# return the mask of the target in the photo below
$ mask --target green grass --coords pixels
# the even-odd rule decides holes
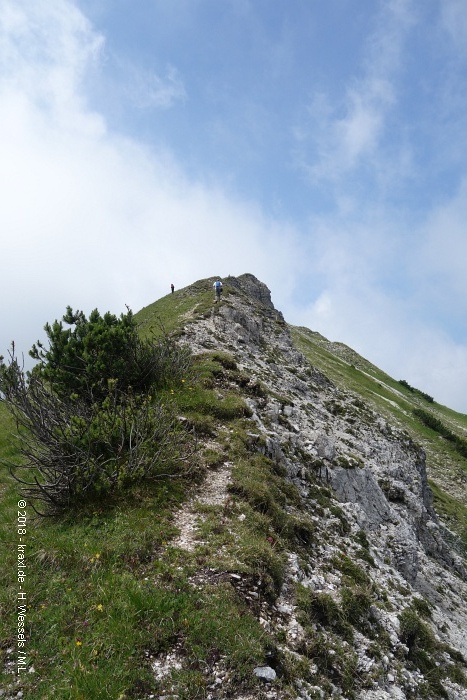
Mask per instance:
[[[218,419],[229,420],[239,417],[250,416],[251,412],[242,397],[233,392],[224,392],[220,393],[212,390],[197,386],[191,385],[178,392],[176,399],[180,410],[186,412],[188,416],[193,412],[194,413],[213,416]]]
[[[140,666],[144,677],[144,650],[152,641],[156,623],[148,617],[147,605],[153,605],[156,591],[146,586],[143,596],[144,579],[164,542],[174,533],[170,523],[172,510],[184,497],[183,483],[159,483],[129,492],[123,500],[103,505],[92,512],[71,514],[63,519],[34,519],[32,509],[27,507],[27,532],[24,536],[27,572],[22,588],[27,600],[26,626],[28,666],[32,665],[37,673],[20,675],[29,699],[46,697],[69,698],[90,697],[89,682],[105,688],[91,697],[117,697],[136,682]],[[17,510],[14,506],[20,495],[16,482],[4,483],[8,499],[2,498],[3,567],[0,576],[1,635],[3,653],[10,646],[15,647],[18,583],[15,573],[18,540],[15,529]],[[161,619],[163,610],[155,606],[155,620]],[[1,687],[9,680],[3,677]],[[153,602],[143,604],[143,598]]]
[[[20,686],[29,699],[126,698],[139,697],[138,692],[163,692],[172,682],[176,683],[180,698],[191,698],[194,687],[204,688],[205,659],[227,657],[236,683],[247,686],[252,684],[252,667],[264,658],[267,637],[254,616],[241,603],[230,585],[203,586],[200,590],[189,583],[188,576],[196,567],[185,557],[172,559],[166,543],[174,533],[171,523],[171,513],[183,496],[183,489],[161,484],[132,494],[128,501],[73,520],[29,523],[27,541],[28,575],[23,589],[27,595],[27,657],[36,672],[23,674]],[[2,646],[4,652],[15,644],[17,583],[14,576],[14,545],[12,541],[3,567],[1,584]],[[155,682],[150,659],[176,648],[184,661],[183,671],[175,672],[174,677]],[[10,679],[6,675],[0,680],[3,688]],[[15,659],[16,651],[4,660]],[[10,523],[16,513],[10,512]]]
[[[342,388],[355,392],[372,406],[376,406],[392,416],[400,418],[412,425],[416,424],[408,414],[415,408],[424,408],[437,413],[462,436],[463,431],[467,431],[467,414],[461,414],[437,403],[430,403],[408,389],[346,346],[338,343],[332,344],[322,336],[306,328],[289,326],[294,342],[310,361],[315,366]]]
[[[453,529],[459,536],[464,552],[467,553],[467,505],[449,494],[443,490],[434,482],[430,480],[430,485],[433,495],[434,505],[442,520],[448,527]]]
[[[420,605],[416,602],[407,607],[399,616],[400,626],[400,639],[408,648],[407,656],[410,667],[419,669],[425,676],[425,691],[428,697],[443,698],[449,697],[444,685],[444,678],[455,678],[455,682],[464,687],[467,687],[467,680],[465,676],[465,661],[461,655],[438,641],[430,627],[422,620],[422,616],[427,617],[427,610],[420,611]]]
[[[16,432],[16,428],[15,423],[4,402],[0,400],[0,453],[3,459],[12,459],[18,457],[18,452],[12,439],[12,435]]]
[[[318,334],[303,328],[290,326],[292,337],[296,345],[305,355],[309,361],[339,386],[355,393],[371,406],[376,406],[385,413],[394,411],[399,418],[411,412],[410,393],[396,381],[349,349],[347,354],[342,357],[327,349],[330,344]]]
[[[214,296],[212,285],[216,277],[201,280],[195,284],[168,294],[135,314],[135,318],[138,324],[143,337],[152,333],[159,334],[163,331],[170,333],[180,332],[186,323],[207,315],[216,307],[213,303]],[[224,297],[228,292],[227,285],[224,290]]]
[[[164,479],[142,483],[101,503],[90,503],[62,517],[37,518],[28,503],[25,542],[27,573],[20,592],[26,596],[25,635],[26,666],[35,670],[19,674],[15,692],[21,688],[28,700],[56,698],[60,700],[138,698],[150,693],[166,694],[174,683],[179,699],[206,695],[206,665],[224,659],[232,685],[246,691],[258,686],[252,669],[263,662],[274,643],[228,580],[205,581],[195,586],[189,577],[202,569],[237,572],[262,582],[263,595],[275,596],[282,582],[284,567],[282,547],[278,544],[277,509],[265,515],[260,502],[252,506],[247,495],[232,494],[227,509],[212,507],[200,531],[208,543],[198,545],[191,554],[170,546],[176,531],[172,516],[189,496],[193,484],[188,478]],[[200,357],[193,377],[182,386],[167,392],[182,414],[203,416],[216,434],[222,434],[246,459],[249,455],[245,441],[245,422],[249,413],[233,376],[237,372],[228,355]],[[18,580],[16,575],[18,502],[21,497],[20,487],[4,470],[1,475],[0,528],[3,567],[0,573],[0,607],[1,689],[16,681],[6,665],[18,659],[16,644]],[[18,456],[8,435],[15,427],[0,403],[0,459],[14,459]],[[156,680],[152,665],[155,659],[169,652],[179,654],[183,666]],[[197,460],[218,463],[222,457],[222,448],[198,454]],[[263,474],[272,467],[253,457],[250,467]],[[274,497],[283,501],[288,496],[276,487]],[[230,528],[225,527],[226,516],[233,522]]]

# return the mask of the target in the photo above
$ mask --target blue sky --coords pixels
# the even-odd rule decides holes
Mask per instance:
[[[453,408],[467,413],[467,128],[467,6],[464,0],[140,0],[0,0],[0,226],[2,245],[0,352],[4,355],[12,339],[24,354],[41,334],[44,323],[61,317],[67,305],[86,310],[136,311],[168,292],[171,281],[179,288],[206,276],[253,273],[271,288],[273,300],[289,322],[315,329],[330,339],[346,343],[393,376],[403,378]]]

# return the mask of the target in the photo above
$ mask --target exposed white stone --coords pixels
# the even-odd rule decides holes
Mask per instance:
[[[340,574],[332,571],[331,561],[342,549],[365,570],[376,590],[384,591],[385,599],[371,606],[371,613],[386,633],[392,648],[377,659],[366,654],[369,641],[357,634],[354,646],[359,665],[374,674],[378,687],[360,691],[357,700],[406,700],[405,687],[416,698],[416,689],[424,680],[422,673],[408,671],[404,665],[409,649],[401,643],[399,616],[415,596],[426,598],[432,604],[432,620],[427,622],[441,641],[460,651],[467,659],[467,589],[463,559],[449,549],[432,510],[427,482],[424,451],[409,440],[407,434],[367,407],[360,415],[353,396],[336,388],[297,352],[281,316],[272,306],[269,291],[250,274],[235,281],[239,294],[225,299],[212,315],[188,325],[184,339],[195,351],[204,352],[214,333],[217,347],[222,340],[242,369],[264,385],[269,393],[259,399],[248,395],[247,402],[252,413],[251,445],[286,469],[290,480],[298,487],[303,498],[303,507],[316,527],[316,542],[307,565],[294,551],[288,553],[285,582],[275,609],[261,609],[261,616],[270,626],[281,625],[286,631],[285,647],[289,654],[297,650],[305,632],[295,617],[295,588],[298,583],[316,594],[327,593],[339,601],[342,585]],[[340,532],[341,520],[320,506],[309,484],[314,478],[331,489],[339,500],[350,534]],[[358,556],[354,538],[361,528],[366,534],[375,566],[367,566]],[[466,700],[467,691],[450,682],[446,684],[449,700]],[[302,684],[300,697],[318,697],[317,686]],[[187,520],[186,541],[194,541],[197,521]],[[261,314],[255,306],[259,301]]]
[[[255,676],[263,680],[270,682],[274,681],[276,679],[277,675],[275,670],[268,666],[262,667],[256,667],[253,672]]]

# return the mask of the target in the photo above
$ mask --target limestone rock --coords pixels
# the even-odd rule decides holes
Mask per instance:
[[[270,682],[274,681],[277,676],[275,670],[268,666],[262,667],[256,667],[253,672],[255,676],[265,681]]]
[[[367,611],[368,617],[345,648],[350,656],[354,653],[358,670],[374,678],[374,685],[354,690],[355,700],[402,700],[422,697],[424,676],[407,662],[410,649],[401,637],[400,616],[420,595],[431,610],[431,618],[424,620],[441,643],[467,659],[467,578],[464,559],[451,549],[434,511],[427,476],[425,452],[404,431],[347,392],[338,388],[294,347],[288,327],[273,305],[269,288],[250,274],[224,280],[236,292],[225,296],[221,305],[209,316],[187,326],[182,342],[188,343],[194,352],[204,352],[209,343],[229,349],[238,367],[265,387],[260,397],[251,393],[245,398],[253,416],[247,438],[250,449],[268,456],[298,489],[302,504],[286,506],[297,519],[306,518],[308,533],[313,532],[306,547],[288,552],[283,587],[274,606],[263,605],[259,616],[266,630],[280,629],[283,642],[282,652],[307,665],[312,676],[316,665],[302,655],[304,640],[311,630],[325,642],[327,633],[320,621],[308,620],[308,630],[297,612],[296,590],[299,585],[313,596],[325,595],[339,604],[344,587],[349,586],[349,576],[361,571],[369,590],[378,592]],[[296,680],[297,698],[320,698],[320,685]],[[467,691],[451,681],[445,685],[449,700],[466,700]],[[274,668],[258,665],[253,674],[267,682],[277,680]],[[335,678],[323,697],[346,698]],[[374,654],[375,639],[373,625],[384,635],[384,649]],[[332,492],[332,505],[320,502],[319,488]],[[326,659],[337,658],[330,633]],[[350,562],[350,574],[338,562]],[[342,346],[343,358],[352,353]]]

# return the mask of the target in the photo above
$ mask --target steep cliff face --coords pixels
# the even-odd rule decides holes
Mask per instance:
[[[286,505],[289,516],[306,517],[314,532],[298,551],[289,546],[285,573],[276,600],[265,602],[260,613],[265,629],[273,632],[283,653],[295,659],[298,669],[295,680],[296,698],[353,698],[373,700],[431,697],[467,698],[463,682],[467,652],[467,580],[464,560],[447,546],[433,506],[426,473],[425,453],[405,431],[390,423],[354,394],[341,390],[309,363],[296,348],[282,314],[274,309],[268,288],[251,274],[225,279],[223,300],[200,318],[191,318],[180,339],[198,353],[221,351],[229,354],[255,391],[244,392],[251,418],[248,434],[251,449],[265,455],[280,469],[284,479],[297,487],[300,501]],[[188,547],[196,522],[187,512],[179,522],[181,533],[177,546]],[[271,661],[264,688],[265,697],[282,697],[272,682],[278,670]],[[230,464],[227,460],[222,467],[217,499],[227,498]],[[219,690],[210,697],[233,697]],[[343,661],[346,656],[353,661],[348,668]],[[353,671],[353,681],[345,676]]]

